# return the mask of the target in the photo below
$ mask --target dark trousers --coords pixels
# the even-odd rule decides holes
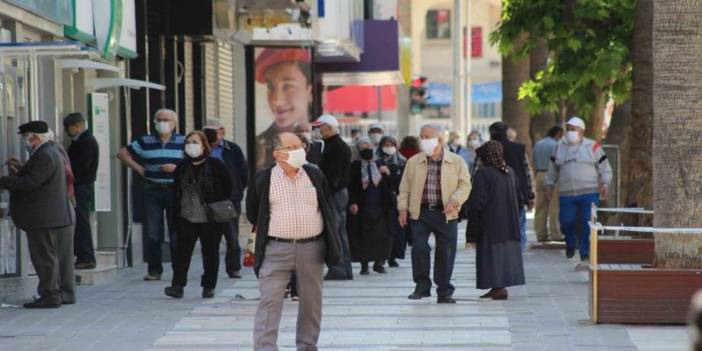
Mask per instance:
[[[337,231],[340,235],[342,247],[341,258],[337,265],[328,265],[328,269],[327,276],[332,277],[344,277],[350,279],[353,277],[350,250],[346,226],[346,213],[348,205],[349,197],[347,188],[336,192],[333,196],[333,211],[336,218],[336,223]]]
[[[432,282],[430,278],[431,250],[428,240],[430,235],[434,233],[436,244],[434,262],[434,281],[437,285],[437,295],[442,298],[451,296],[456,288],[451,284],[451,280],[457,249],[457,220],[447,221],[444,214],[440,211],[431,211],[422,209],[419,220],[410,220],[411,232],[413,237],[412,256],[412,272],[417,292],[426,293],[431,292]]]
[[[76,263],[95,263],[94,245],[91,231],[90,218],[90,203],[94,195],[94,184],[74,184],[76,203],[75,211],[76,215],[76,219],[74,241],[74,251],[76,258]]]
[[[241,247],[239,241],[239,221],[238,219],[228,224],[225,229],[224,237],[226,241],[226,249],[225,264],[227,273],[230,274],[240,271],[242,269],[241,256]],[[234,202],[237,213],[241,213],[240,203]]]
[[[39,279],[38,293],[42,298],[56,303],[67,302],[75,302],[75,283],[73,259],[73,225],[59,228],[27,230],[27,236],[28,246],[31,260]]]
[[[167,223],[174,223],[170,220],[173,215],[174,190],[173,186],[165,186],[147,181],[144,187],[144,200],[145,216],[143,225],[146,242],[146,258],[148,265],[148,272],[151,274],[163,274],[161,245],[164,239],[164,210],[169,221]],[[169,228],[169,233],[171,256],[172,258],[174,255],[176,240],[175,228]]]
[[[192,223],[179,217],[177,235],[178,235],[173,265],[174,270],[172,284],[174,286],[186,286],[188,273],[196,241],[200,240],[204,272],[201,278],[201,286],[204,288],[213,289],[216,287],[219,264],[219,247],[226,224],[212,223]]]

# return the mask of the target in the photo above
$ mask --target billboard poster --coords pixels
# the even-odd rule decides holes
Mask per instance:
[[[254,87],[255,103],[255,167],[257,172],[274,164],[272,153],[274,136],[282,132],[308,132],[310,128],[314,94],[311,70],[312,52],[311,48],[268,47],[254,49],[254,65],[255,83]]]

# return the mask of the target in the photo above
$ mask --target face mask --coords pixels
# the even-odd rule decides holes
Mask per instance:
[[[315,128],[314,130],[313,128],[311,135],[312,141],[318,141],[322,139],[321,133],[319,128]]]
[[[205,135],[208,140],[209,143],[215,143],[217,140],[217,131],[212,129],[205,129],[204,132]]]
[[[433,138],[431,139],[422,139],[421,142],[421,148],[423,152],[429,156],[433,156],[435,148],[437,147],[439,143],[438,138]]]
[[[156,123],[156,129],[158,133],[162,134],[166,134],[170,133],[172,129],[171,127],[171,123],[169,122],[168,122],[161,121]]]
[[[382,149],[385,154],[389,155],[393,155],[397,152],[397,148],[393,146],[394,147],[383,147]]]
[[[203,153],[203,146],[200,144],[186,144],[185,147],[185,153],[192,158],[195,159],[199,158]]]
[[[567,131],[565,136],[568,143],[572,144],[576,144],[580,141],[580,137],[579,132],[575,131]]]
[[[476,149],[480,146],[480,141],[476,139],[473,139],[469,140],[468,144],[471,148]]]
[[[293,150],[288,152],[288,160],[286,161],[285,162],[292,167],[296,169],[298,169],[303,166],[306,162],[306,154],[304,149],[296,149],[298,150]]]
[[[375,144],[379,144],[383,136],[383,134],[379,133],[371,133],[370,136],[372,140]]]
[[[365,149],[360,151],[360,156],[365,160],[372,160],[373,158],[373,150],[371,149]]]
[[[29,153],[32,153],[33,151],[33,145],[27,141],[25,141],[24,146],[25,150]]]

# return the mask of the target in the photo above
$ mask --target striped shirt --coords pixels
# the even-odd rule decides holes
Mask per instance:
[[[270,210],[269,236],[284,239],[303,239],[317,236],[323,232],[323,220],[317,199],[317,191],[306,172],[301,168],[293,179],[288,177],[280,166],[276,165],[271,172],[271,181],[269,194]]]
[[[435,160],[427,156],[427,162],[428,170],[422,198],[422,204],[427,205],[442,205],[441,178],[441,168],[443,161],[443,153],[441,159]]]
[[[183,151],[184,149],[185,137],[177,134],[172,134],[171,139],[163,145],[158,135],[145,135],[133,141],[128,147],[128,151],[132,154],[136,155],[143,159],[145,168],[144,177],[149,181],[159,183],[174,183],[174,174],[161,171],[160,167],[166,164],[180,164],[184,157]]]

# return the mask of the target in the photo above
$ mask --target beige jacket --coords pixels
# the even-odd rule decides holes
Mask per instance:
[[[399,211],[408,210],[411,218],[417,220],[419,219],[424,186],[427,178],[428,166],[427,157],[425,153],[419,153],[408,160],[405,169],[400,186],[398,198],[398,207]],[[471,183],[468,168],[462,157],[451,152],[446,148],[444,151],[441,173],[441,189],[443,204],[447,205],[450,201],[460,206],[468,199],[471,188]],[[447,216],[447,220],[452,220],[457,219],[457,215]]]

